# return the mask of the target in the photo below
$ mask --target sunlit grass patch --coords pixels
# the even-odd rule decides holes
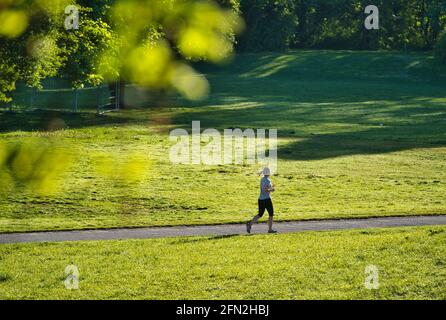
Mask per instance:
[[[271,235],[219,237],[198,237],[142,240],[106,241],[5,245],[0,246],[0,298],[5,299],[436,299],[441,300],[446,298],[444,288],[446,273],[444,266],[446,262],[446,228],[441,226],[325,232],[313,232]],[[75,265],[79,270],[79,290],[67,290],[63,283],[67,276],[64,272],[67,265]],[[366,266],[377,266],[379,289],[369,290],[365,285],[367,275]]]
[[[55,196],[36,195],[31,192],[13,192],[0,199],[0,230],[4,232],[37,230],[148,226],[244,222],[257,211],[258,183],[258,165],[173,165],[169,158],[169,131],[176,128],[191,130],[192,121],[200,120],[202,129],[214,128],[221,132],[226,128],[278,129],[278,173],[273,179],[278,191],[273,195],[278,220],[289,220],[431,214],[446,214],[445,192],[446,188],[446,133],[444,124],[446,103],[441,67],[432,77],[432,61],[424,54],[329,52],[304,51],[286,54],[285,68],[262,78],[244,75],[282,55],[278,54],[250,54],[238,56],[232,65],[202,71],[209,76],[212,93],[207,100],[195,103],[179,101],[165,108],[143,108],[124,110],[101,117],[87,112],[79,114],[59,113],[0,113],[0,141],[11,144],[28,139],[53,139],[68,147],[75,160],[67,177],[58,181],[61,192]],[[47,122],[60,118],[65,124],[63,129],[49,131]],[[401,68],[411,68],[411,62],[419,62],[416,73],[401,74]],[[128,158],[137,154],[136,172]],[[346,72],[345,67],[350,61],[355,67],[354,72]],[[126,166],[133,173],[128,176],[124,173]]]

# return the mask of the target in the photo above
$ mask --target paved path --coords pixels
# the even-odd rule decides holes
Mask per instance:
[[[182,236],[220,236],[246,234],[246,227],[242,224],[227,224],[223,225],[184,226],[172,227],[125,228],[119,229],[86,230],[74,231],[62,231],[19,233],[8,233],[0,234],[0,244],[11,243],[36,242],[49,242],[91,240],[131,239],[152,238],[173,237]],[[446,215],[440,216],[422,216],[400,217],[367,218],[361,219],[320,220],[314,221],[276,222],[275,227],[279,233],[287,233],[307,231],[339,230],[365,228],[376,228],[410,226],[439,225],[446,225]],[[253,225],[252,234],[258,234],[265,233],[267,228],[265,223]]]

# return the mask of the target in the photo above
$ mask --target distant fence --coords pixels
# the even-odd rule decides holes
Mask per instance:
[[[44,82],[43,89],[38,89],[27,87],[23,84],[19,84],[16,91],[12,92],[12,102],[3,106],[12,110],[52,110],[73,112],[88,111],[95,111],[100,114],[111,111],[119,110],[119,99],[120,87],[118,82],[112,85],[104,85],[93,87],[88,87],[76,89],[66,87],[70,86],[66,81],[57,79],[52,79]]]

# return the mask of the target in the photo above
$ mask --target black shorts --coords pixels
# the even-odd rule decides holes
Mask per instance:
[[[265,211],[265,209],[267,210],[270,217],[271,217],[274,215],[274,211],[272,201],[271,199],[267,199],[261,200],[259,198],[258,203],[258,214],[261,218],[262,217]]]

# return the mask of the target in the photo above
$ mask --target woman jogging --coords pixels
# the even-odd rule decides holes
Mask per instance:
[[[260,182],[260,195],[258,201],[258,215],[254,216],[252,220],[248,222],[246,226],[247,228],[247,232],[250,233],[252,225],[259,220],[258,219],[262,217],[266,209],[269,215],[268,228],[268,233],[276,233],[277,231],[272,229],[274,211],[270,193],[274,191],[274,188],[271,181],[269,177],[271,176],[271,172],[269,168],[265,167],[261,173],[263,176]]]

